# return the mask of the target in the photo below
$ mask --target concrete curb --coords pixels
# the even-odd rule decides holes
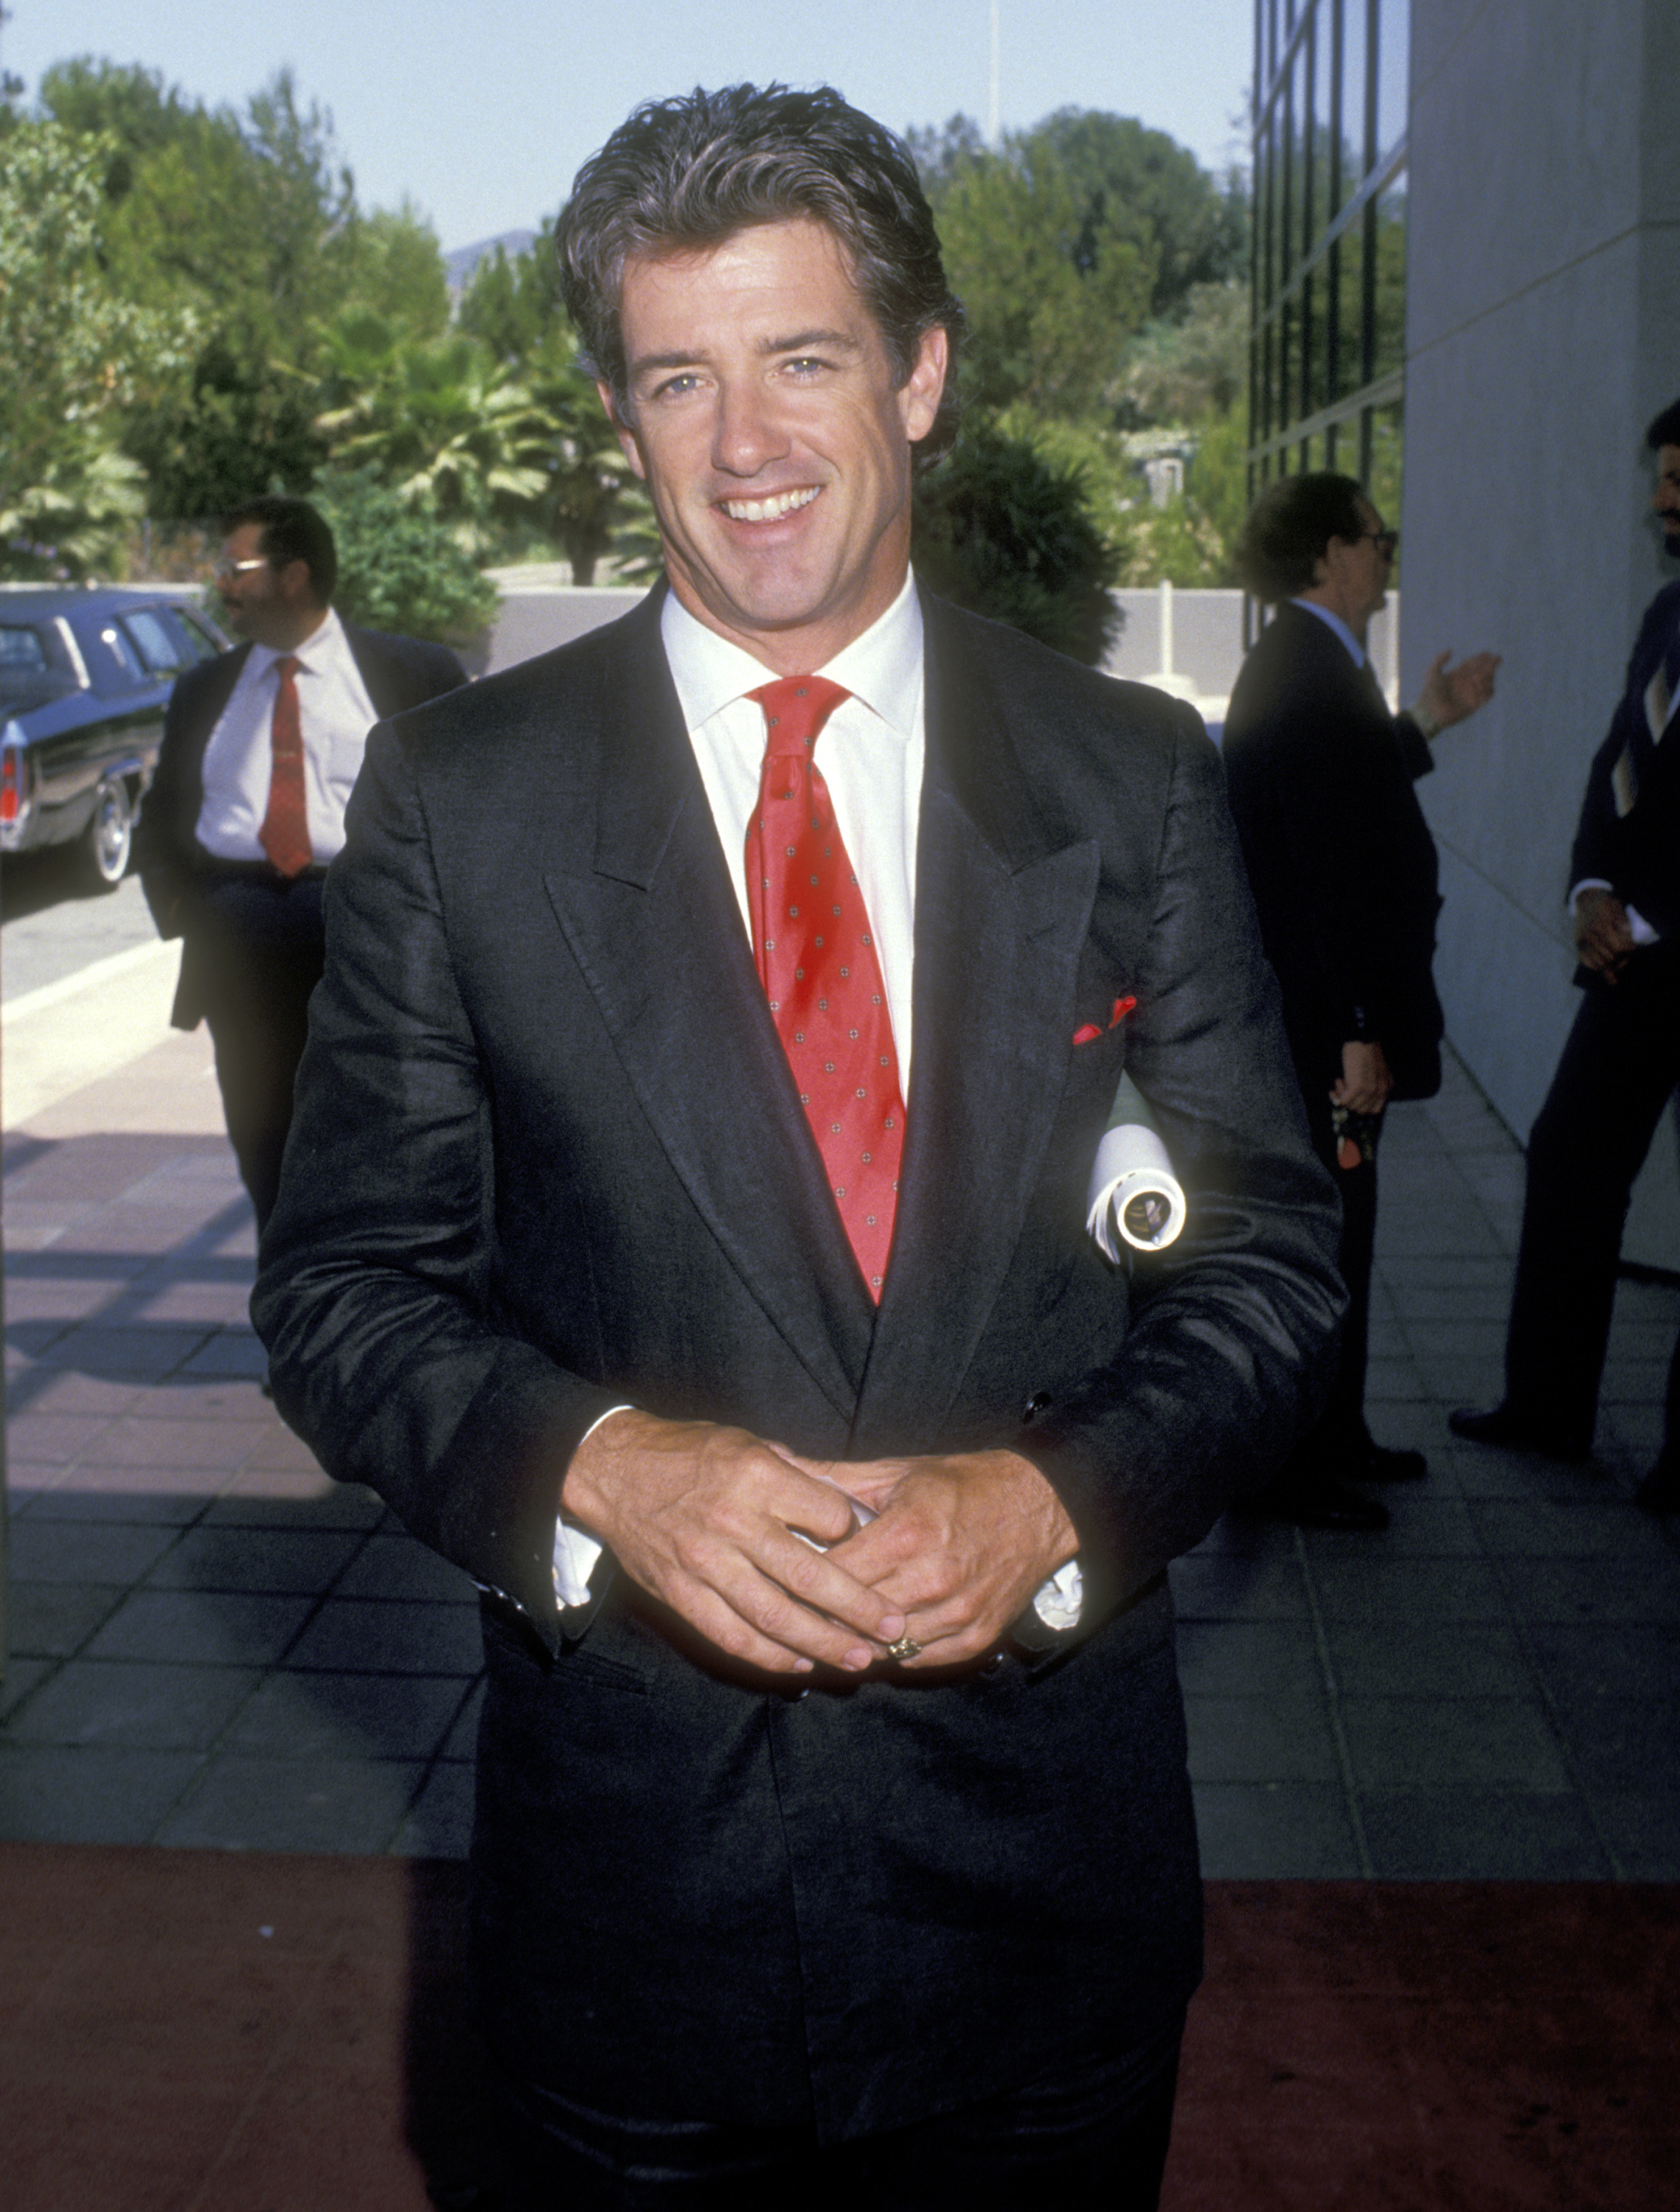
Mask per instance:
[[[11,1130],[89,1083],[118,1072],[167,1039],[180,963],[180,945],[161,941],[127,948],[9,1002],[0,1011],[0,1036],[3,1037],[3,1106],[0,1124]]]

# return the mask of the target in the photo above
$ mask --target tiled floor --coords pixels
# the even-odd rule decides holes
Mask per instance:
[[[471,1585],[406,1537],[370,1494],[330,1486],[259,1394],[260,1352],[242,1316],[252,1261],[249,1212],[204,1105],[202,1042],[173,1038],[108,1094],[101,1085],[6,1139],[12,1661],[0,1692],[0,1835],[9,1838],[455,1856],[466,1848],[478,1651]],[[1630,1492],[1657,1445],[1665,1358],[1680,1320],[1680,1291],[1624,1285],[1592,1472],[1450,1443],[1446,1408],[1494,1396],[1522,1174],[1517,1148],[1456,1069],[1439,1101],[1397,1110],[1385,1144],[1370,1413],[1379,1438],[1428,1450],[1430,1480],[1389,1490],[1395,1525],[1381,1538],[1309,1534],[1232,1516],[1175,1572],[1196,1790],[1209,1875],[1680,1879],[1680,1543],[1633,1508]],[[148,1083],[165,1111],[132,1110]]]

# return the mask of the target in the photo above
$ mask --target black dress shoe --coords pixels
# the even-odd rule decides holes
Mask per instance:
[[[1270,1492],[1265,1503],[1276,1516],[1302,1527],[1372,1533],[1388,1528],[1391,1517],[1386,1507],[1377,1500],[1367,1498],[1336,1479],[1324,1476],[1308,1484]]]
[[[1532,1452],[1559,1462],[1584,1462],[1591,1456],[1591,1438],[1583,1440],[1517,1413],[1507,1401],[1485,1411],[1461,1407],[1448,1415],[1448,1428],[1458,1437],[1476,1443]]]
[[[1640,1482],[1635,1492],[1634,1501],[1642,1510],[1659,1516],[1680,1513],[1680,1461],[1671,1460],[1665,1455],[1661,1457]]]
[[[1415,1480],[1424,1479],[1428,1473],[1427,1458],[1420,1449],[1384,1447],[1373,1442],[1369,1443],[1366,1464],[1359,1470],[1361,1479],[1380,1481]]]

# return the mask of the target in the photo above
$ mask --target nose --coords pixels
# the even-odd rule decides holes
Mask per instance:
[[[757,379],[749,379],[738,382],[727,382],[721,388],[715,422],[712,451],[713,465],[722,473],[749,478],[788,451],[789,438],[777,422],[771,397]]]

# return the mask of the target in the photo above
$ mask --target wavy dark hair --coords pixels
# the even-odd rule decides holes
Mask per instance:
[[[822,222],[845,248],[858,289],[878,326],[900,387],[910,378],[924,335],[937,326],[947,332],[952,361],[936,422],[917,451],[925,463],[948,451],[958,429],[955,365],[967,319],[947,279],[933,217],[909,150],[901,140],[825,86],[811,91],[741,84],[644,104],[583,165],[556,230],[565,303],[592,370],[607,385],[622,420],[631,420],[620,319],[621,280],[627,258],[711,250],[746,227],[808,217]]]
[[[1331,471],[1313,471],[1281,477],[1264,489],[1250,512],[1234,550],[1235,567],[1245,587],[1263,604],[1277,605],[1311,588],[1317,561],[1324,555],[1332,538],[1356,540],[1364,532],[1358,503],[1367,496],[1354,478]]]
[[[277,573],[294,561],[302,561],[308,568],[314,603],[324,607],[330,605],[337,583],[338,563],[332,531],[324,517],[309,502],[299,497],[278,494],[254,496],[230,510],[223,519],[223,536],[248,523],[261,526],[260,553]]]

